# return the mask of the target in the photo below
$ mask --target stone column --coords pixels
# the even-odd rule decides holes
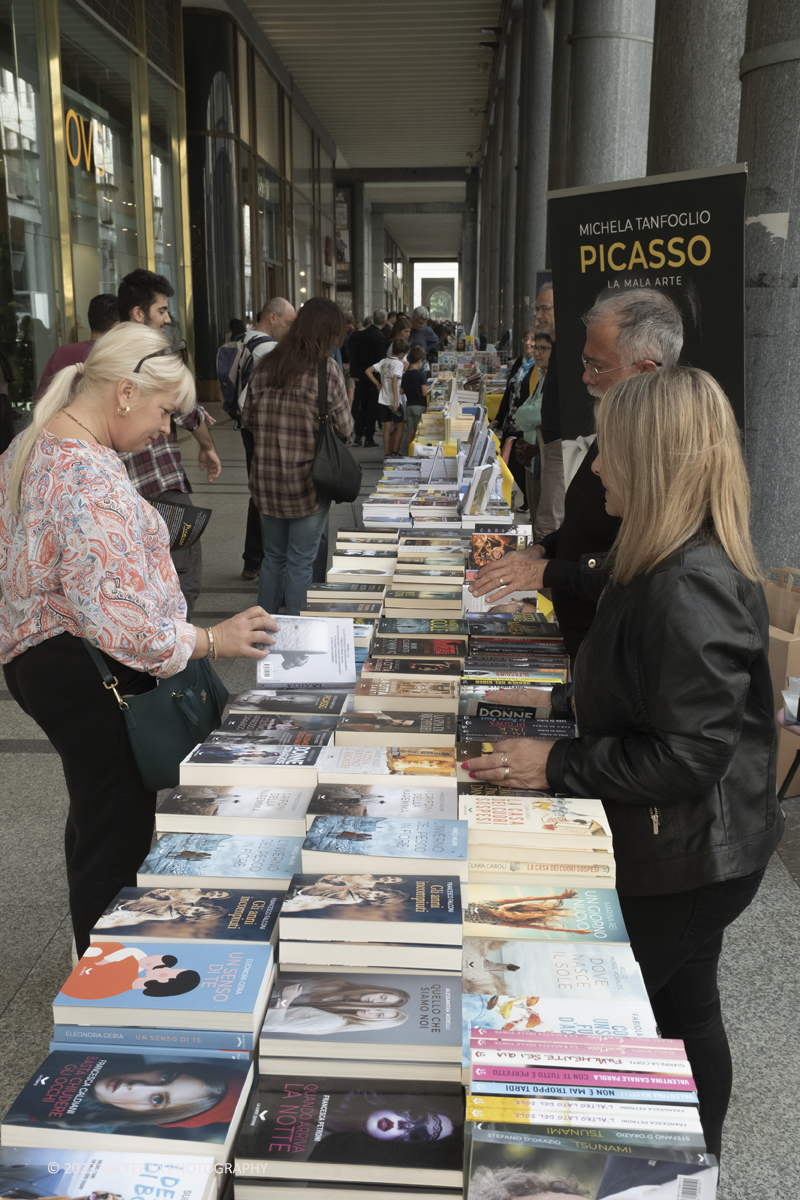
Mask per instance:
[[[655,0],[574,0],[568,150],[566,186],[576,186],[596,184],[645,176],[646,169]]]
[[[502,148],[505,100],[504,83],[498,85],[494,106],[494,115],[490,140],[491,168],[491,200],[489,250],[489,275],[487,323],[489,327],[489,341],[493,342],[500,337],[499,328],[501,320],[500,305],[501,278],[500,265],[502,242],[502,171],[501,152]]]
[[[745,285],[746,453],[752,492],[751,524],[756,552],[765,567],[800,564],[800,487],[798,483],[797,452],[800,435],[797,380],[800,376],[800,290],[797,285],[800,256],[800,178],[795,147],[800,99],[800,6],[780,0],[750,0],[747,17],[745,52],[740,65],[742,92],[737,161],[749,163],[745,240]]]
[[[573,17],[573,0],[553,0],[555,5],[552,60],[552,80],[550,110],[549,149],[549,170],[548,189],[553,190],[563,189],[566,185],[568,128],[569,124],[569,104],[572,52],[571,37]]]
[[[546,10],[541,4],[525,4],[522,34],[522,64],[517,164],[517,193],[514,314],[513,327],[517,345],[526,328],[533,325],[535,298],[535,271],[545,266],[547,206],[546,198],[550,139],[550,110],[553,59]]]
[[[500,323],[502,332],[513,326],[517,193],[517,165],[518,133],[520,112],[519,105],[521,61],[522,9],[517,9],[512,16],[506,36],[505,94],[502,154],[502,227],[501,232]]]
[[[489,300],[489,274],[491,231],[491,131],[490,129],[480,171],[479,202],[479,260],[478,283],[478,312],[479,324],[488,324]]]
[[[372,301],[371,310],[384,307],[384,218],[382,213],[371,213],[371,291]]]
[[[647,174],[654,175],[719,166],[736,161],[741,89],[738,64],[744,49],[747,0],[656,0],[647,166]]]
[[[478,217],[479,183],[477,168],[472,168],[468,173],[466,181],[465,210],[462,221],[461,258],[461,302],[459,317],[468,334],[477,305],[478,237]]]

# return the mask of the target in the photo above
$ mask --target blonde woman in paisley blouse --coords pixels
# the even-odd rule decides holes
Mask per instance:
[[[64,835],[71,916],[79,954],[87,948],[91,928],[121,887],[136,885],[136,871],[150,850],[156,794],[145,789],[132,756],[122,715],[83,645],[84,638],[103,652],[124,694],[140,694],[185,668],[190,657],[266,657],[276,624],[262,608],[254,606],[209,630],[186,622],[186,607],[171,559],[166,524],[132,486],[117,452],[140,451],[169,428],[171,414],[188,412],[195,398],[194,382],[180,355],[156,329],[124,322],[99,339],[86,361],[60,370],[35,408],[31,425],[0,458],[0,657],[9,691],[18,704],[41,727],[61,757],[70,803]]]

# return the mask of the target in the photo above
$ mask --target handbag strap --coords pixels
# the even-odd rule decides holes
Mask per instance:
[[[127,710],[129,706],[118,693],[118,680],[114,675],[99,650],[86,639],[82,639],[84,646],[98,671],[107,691],[112,691],[121,710]]]
[[[323,358],[319,363],[318,374],[318,394],[317,398],[320,424],[324,424],[328,417],[327,386],[327,358]]]

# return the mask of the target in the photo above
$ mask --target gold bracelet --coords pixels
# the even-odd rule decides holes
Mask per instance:
[[[218,654],[212,628],[208,627],[206,630],[209,640],[209,650],[206,657],[216,661]]]

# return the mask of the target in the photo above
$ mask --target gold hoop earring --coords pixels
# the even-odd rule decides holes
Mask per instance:
[[[121,407],[123,406],[118,406],[117,410],[119,417],[124,417],[128,415],[130,411],[130,406]]]

